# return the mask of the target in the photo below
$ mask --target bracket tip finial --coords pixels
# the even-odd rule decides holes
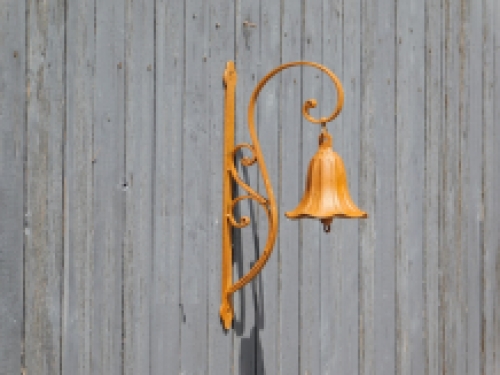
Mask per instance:
[[[231,305],[232,304],[229,304],[227,300],[221,305],[220,310],[220,312],[219,310],[221,320],[223,325],[224,329],[229,330],[231,327],[234,316],[234,311]]]
[[[225,70],[223,76],[223,80],[225,85],[227,86],[229,80],[235,80],[236,78],[236,71],[234,62],[231,60],[229,61],[227,61]]]

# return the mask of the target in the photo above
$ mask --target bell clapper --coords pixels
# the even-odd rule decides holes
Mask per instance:
[[[325,233],[329,233],[331,228],[331,224],[333,220],[332,216],[331,218],[321,219],[321,223],[323,224],[323,229]]]

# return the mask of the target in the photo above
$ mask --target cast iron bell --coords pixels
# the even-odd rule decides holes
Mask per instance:
[[[306,217],[320,219],[323,224],[324,232],[329,232],[331,223],[334,217],[339,218],[367,218],[367,214],[356,206],[353,202],[348,190],[347,178],[343,162],[340,156],[332,150],[332,137],[324,127],[319,137],[319,148],[309,164],[305,189],[305,192],[301,201],[295,209],[285,214],[288,218],[297,219]]]

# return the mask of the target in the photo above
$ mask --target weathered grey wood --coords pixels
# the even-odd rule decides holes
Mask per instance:
[[[280,283],[279,288],[279,312],[278,373],[282,375],[297,373],[300,368],[300,335],[299,331],[300,317],[300,246],[302,239],[300,232],[300,222],[287,219],[282,216],[284,212],[293,210],[299,202],[303,191],[303,171],[301,167],[301,115],[299,111],[302,104],[301,85],[301,71],[298,67],[281,72],[281,87],[279,93],[280,117],[280,132],[279,157],[281,169],[280,173],[279,184],[276,188],[279,201],[280,216],[279,221],[279,247],[278,258]],[[300,0],[282,2],[281,15],[281,62],[297,61],[301,59],[302,8]]]
[[[457,289],[457,303],[456,314],[458,322],[456,329],[458,342],[453,346],[457,356],[457,373],[466,375],[468,363],[468,323],[469,311],[474,312],[474,306],[468,306],[468,287],[474,285],[474,280],[468,280],[469,270],[473,265],[469,263],[468,253],[475,250],[468,247],[473,244],[468,240],[473,234],[473,229],[470,225],[472,221],[467,216],[467,210],[475,210],[465,200],[468,194],[472,199],[473,193],[464,186],[464,181],[470,174],[468,169],[470,165],[468,158],[462,154],[463,150],[473,146],[476,136],[468,131],[469,126],[470,94],[469,90],[470,84],[468,53],[469,34],[467,30],[470,19],[470,14],[467,4],[463,1],[458,12],[460,16],[458,48],[459,68],[459,88],[458,125],[454,124],[459,130],[457,141],[457,152],[456,158],[460,160],[458,167],[458,196],[459,204],[457,212],[458,216],[457,224],[459,232],[456,239],[460,247],[454,251],[457,258],[457,269],[455,285]],[[463,140],[472,135],[472,143]],[[472,157],[472,163],[478,158]],[[474,186],[480,189],[482,184]],[[471,349],[472,355],[475,350]],[[477,222],[477,218],[473,219]]]
[[[302,238],[300,260],[300,332],[300,373],[320,374],[321,370],[320,366],[321,344],[321,337],[320,271],[320,236],[322,232],[322,226],[318,220],[303,220],[301,224]],[[322,30],[321,26],[322,10],[320,0],[305,0],[302,11],[304,28],[301,35],[302,45],[302,59],[312,61],[322,60]],[[306,178],[309,162],[318,149],[318,138],[320,131],[318,125],[310,123],[302,117],[301,125],[302,159],[299,175],[301,198],[306,184]],[[302,69],[302,101],[312,98],[317,98],[318,107],[313,111],[315,117],[324,116],[325,99],[321,98],[322,88],[322,73],[316,69],[308,67]],[[300,107],[296,106],[295,112],[298,118]]]
[[[208,60],[209,78],[208,86],[210,91],[209,99],[209,119],[207,125],[210,129],[210,182],[208,246],[206,250],[209,254],[207,262],[208,270],[208,332],[208,363],[207,374],[232,374],[232,354],[233,332],[224,330],[219,317],[219,311],[221,299],[221,269],[222,243],[221,239],[222,223],[222,195],[223,153],[222,148],[224,137],[224,94],[222,76],[227,60],[234,60],[234,27],[235,7],[233,3],[224,3],[217,0],[211,0],[210,5],[209,29],[210,35],[210,52]]]
[[[151,374],[160,374],[167,371],[177,373],[180,369],[180,328],[183,323],[184,312],[180,303],[180,257],[182,250],[183,224],[182,220],[183,210],[183,176],[182,149],[183,105],[185,97],[184,87],[185,67],[185,49],[184,38],[185,32],[184,3],[156,0],[156,69],[155,90],[156,134],[155,173],[154,238],[155,244],[153,259],[153,295],[151,317]]]
[[[500,171],[496,162],[500,157],[498,146],[500,139],[500,131],[498,123],[500,119],[500,108],[498,104],[500,96],[500,28],[498,24],[498,16],[500,12],[500,4],[496,1],[491,8],[493,15],[490,25],[495,25],[493,40],[494,53],[493,58],[494,63],[493,72],[493,78],[489,83],[494,82],[493,101],[487,100],[488,104],[493,106],[493,121],[488,120],[485,130],[485,178],[487,182],[485,188],[485,240],[484,247],[486,252],[485,257],[485,273],[490,283],[486,288],[488,295],[492,297],[489,303],[493,302],[493,319],[487,322],[484,329],[493,329],[494,337],[489,337],[485,344],[489,351],[494,353],[492,372],[496,374],[500,371],[500,334],[500,299],[499,295],[500,285],[500,235],[498,229],[498,224],[500,217],[499,203]]]
[[[152,282],[152,267],[154,228],[153,219],[154,198],[153,193],[154,178],[155,138],[155,94],[154,90],[155,72],[154,2],[131,0],[126,2],[125,104],[126,114],[125,122],[126,126],[125,155],[126,180],[128,185],[126,192],[126,231],[124,249],[124,277],[123,281],[124,295],[124,374],[150,374],[151,332],[151,309],[153,305]]]
[[[396,62],[397,52],[395,43],[397,30],[396,25],[396,4],[391,1],[384,1],[371,16],[376,18],[376,29],[373,41],[375,65],[373,89],[370,93],[370,97],[374,100],[373,126],[372,131],[375,163],[366,165],[367,170],[374,168],[374,180],[366,180],[368,184],[375,182],[375,190],[372,216],[367,220],[372,220],[374,233],[369,235],[375,235],[374,256],[374,302],[373,321],[374,337],[373,348],[375,374],[396,373],[397,333],[396,311],[397,307],[396,272],[397,268],[396,263],[396,226],[397,222],[396,183],[397,154],[396,145],[397,126],[394,112],[398,95],[396,89],[397,69]],[[366,108],[370,112],[370,103]],[[408,7],[402,6],[401,11]],[[368,362],[359,365],[366,366]],[[385,15],[382,19],[381,14]]]
[[[460,212],[460,130],[463,126],[461,100],[464,90],[461,71],[464,56],[460,52],[460,48],[464,46],[461,39],[464,32],[461,28],[462,14],[460,4],[448,2],[444,4],[445,18],[444,24],[445,30],[444,42],[445,46],[444,74],[445,106],[444,128],[443,132],[442,145],[444,153],[441,173],[443,180],[442,190],[443,194],[441,220],[441,234],[443,243],[440,254],[440,264],[445,265],[440,282],[441,293],[441,302],[443,309],[441,324],[443,335],[441,339],[443,364],[445,371],[456,374],[464,374],[466,354],[464,350],[466,337],[464,327],[465,317],[463,309],[465,305],[461,270],[463,265],[462,246],[460,242],[460,223],[462,218]]]
[[[68,27],[66,31],[66,128],[64,172],[65,179],[64,216],[64,257],[63,312],[61,345],[62,349],[62,374],[91,375],[94,371],[92,366],[93,298],[95,288],[100,286],[94,284],[94,255],[93,176],[94,163],[100,162],[99,155],[93,147],[95,43],[94,13],[94,0],[68,2],[66,11]]]
[[[183,170],[183,232],[181,262],[181,304],[183,316],[181,327],[181,373],[192,374],[201,374],[205,372],[208,362],[207,333],[208,305],[207,301],[208,289],[208,275],[207,268],[208,258],[207,249],[209,225],[207,214],[209,207],[209,192],[207,182],[209,178],[209,164],[206,159],[209,154],[209,122],[207,125],[208,101],[208,68],[207,61],[209,50],[209,22],[207,1],[193,0],[186,2],[185,19],[185,47],[186,55],[184,116],[182,140]]]
[[[332,335],[332,349],[324,353],[323,366],[329,357],[333,357],[331,365],[322,371],[322,373],[358,373],[358,336],[359,286],[358,282],[359,252],[359,220],[336,220],[332,227],[332,234],[322,235],[322,248],[326,249],[324,243],[331,243],[326,248],[327,253],[322,252],[322,273],[321,302],[326,306],[322,310],[322,321],[329,318]],[[347,2],[333,2],[323,1],[323,62],[334,69],[339,76],[343,84],[345,96],[344,106],[340,116],[330,126],[334,139],[334,148],[344,160],[348,179],[349,190],[355,202],[359,204],[359,156],[360,150],[361,72],[361,1]],[[322,100],[326,105],[324,113],[332,111],[336,93],[330,80],[324,77],[323,90],[324,96]],[[329,312],[327,301],[329,289],[334,293],[331,297],[335,311]],[[330,284],[326,286],[323,281],[330,273]],[[330,261],[326,261],[327,257],[330,251]]]
[[[320,311],[320,326],[319,330],[320,340],[320,373],[324,374],[343,373],[353,373],[347,369],[347,354],[352,348],[347,338],[343,336],[342,327],[353,327],[343,314],[346,303],[343,299],[343,291],[345,284],[343,278],[351,273],[355,274],[357,280],[357,266],[350,270],[342,264],[344,259],[344,237],[345,220],[334,220],[330,233],[324,233],[320,225],[320,288],[318,292]],[[313,60],[321,62],[335,73],[345,86],[346,81],[343,74],[343,1],[321,1],[322,15],[320,19],[322,50],[322,54]],[[325,116],[331,113],[335,108],[337,97],[335,86],[325,74],[321,73],[321,91],[319,99],[320,115]],[[333,148],[344,157],[344,132],[342,114],[332,122],[328,124],[328,128],[333,137]],[[351,248],[350,255],[357,260],[357,252]],[[354,294],[349,298],[353,301],[357,300],[357,287]],[[356,316],[355,321],[356,329],[358,325]],[[355,340],[357,353],[357,334]],[[349,103],[354,104],[351,97]],[[347,172],[352,171],[348,166]]]
[[[341,354],[341,347],[335,347],[334,342],[340,339],[340,329],[342,317],[341,309],[342,303],[342,258],[341,254],[342,250],[341,240],[344,227],[340,221],[334,221],[330,233],[323,233],[320,222],[315,222],[320,226],[319,243],[319,266],[320,288],[317,292],[318,296],[320,315],[319,323],[320,353],[320,366],[319,371],[323,374],[330,374],[335,370],[337,372],[342,371],[342,364],[338,361]],[[322,63],[334,72],[343,83],[342,56],[342,20],[340,16],[343,11],[341,1],[326,2],[322,1],[322,21],[328,18],[329,22],[320,22],[321,32],[322,54],[314,60]],[[319,99],[320,115],[324,116],[331,113],[336,103],[337,95],[334,85],[326,75],[320,72],[321,90]],[[342,120],[340,116],[331,123],[327,124],[328,130],[333,136],[333,147],[338,152],[338,141],[342,138],[339,130],[342,126]]]
[[[442,44],[443,30],[442,25],[443,19],[442,0],[427,0],[426,11],[426,44],[425,57],[426,80],[425,93],[426,98],[425,121],[425,187],[423,199],[424,203],[424,265],[425,331],[426,368],[425,373],[429,375],[437,375],[443,373],[440,367],[439,344],[440,329],[439,320],[440,307],[439,280],[439,267],[440,235],[439,231],[440,215],[440,201],[442,197],[440,189],[440,163],[442,155],[440,146],[441,140],[441,130],[443,118],[443,91],[441,66],[443,62],[443,51]]]
[[[482,265],[483,195],[483,144],[483,128],[480,124],[483,120],[482,104],[483,100],[483,5],[481,1],[476,4],[466,3],[464,7],[465,14],[463,18],[465,57],[462,84],[466,87],[461,107],[466,108],[463,117],[463,126],[461,130],[460,151],[461,167],[461,214],[463,218],[461,225],[461,242],[464,247],[465,275],[464,293],[466,297],[466,322],[467,328],[465,344],[466,356],[466,367],[463,372],[467,374],[482,373],[481,358],[482,315],[483,307],[482,297],[483,279]]]
[[[0,12],[0,83],[0,214],[0,283],[1,287],[0,298],[0,356],[1,372],[8,374],[19,374],[21,371],[23,343],[22,338],[23,316],[23,244],[25,183],[23,169],[25,145],[25,94],[26,90],[25,63],[26,56],[25,39],[25,2],[12,0],[1,3]]]
[[[280,242],[278,237],[273,254],[255,284],[257,307],[256,324],[258,328],[256,362],[256,374],[278,374],[278,368],[279,308],[279,286],[278,255]],[[266,84],[260,95],[257,106],[258,112],[258,133],[267,168],[277,202],[280,201],[279,191],[280,177],[279,151],[280,119],[279,92],[282,75],[280,74]],[[280,41],[281,11],[279,2],[272,2],[262,1],[260,5],[260,19],[258,31],[260,34],[259,79],[281,63]],[[259,206],[258,213],[258,234],[260,251],[262,251],[268,234],[267,214]],[[258,190],[267,196],[259,170]],[[284,219],[284,207],[278,207],[279,221]]]
[[[235,28],[236,67],[238,72],[236,103],[236,126],[235,133],[236,143],[251,143],[247,125],[247,107],[252,92],[260,77],[259,61],[260,41],[260,2],[241,2],[236,3]],[[234,294],[235,319],[234,324],[233,368],[234,374],[255,374],[257,365],[257,352],[262,350],[258,334],[257,310],[260,303],[257,299],[257,289],[262,278],[258,277],[249,284]],[[238,206],[237,210],[241,216],[248,216],[251,221],[250,225],[242,229],[235,229],[233,241],[234,245],[233,258],[234,262],[233,279],[237,280],[247,273],[261,252],[260,246],[261,242],[258,231],[259,222],[258,215],[258,204],[251,200],[244,200]],[[259,173],[257,165],[244,167],[236,160],[238,170],[244,181],[254,188],[258,186],[258,179]],[[243,189],[236,188],[236,195],[247,195]],[[257,114],[255,121],[259,124],[259,118]],[[248,151],[244,149],[243,154],[247,156]]]
[[[425,159],[425,134],[421,127],[425,122],[425,8],[415,3],[409,3],[404,7],[397,7],[396,22],[397,51],[396,82],[396,171],[396,321],[396,365],[398,374],[423,374],[425,370],[424,324],[423,265],[423,241],[424,231],[423,226],[424,218],[422,206]]]
[[[499,111],[496,102],[500,96],[499,86],[495,81],[500,75],[500,66],[496,47],[500,33],[494,24],[498,24],[496,15],[500,9],[498,2],[488,0],[483,3],[483,39],[483,101],[482,105],[483,119],[483,208],[483,244],[482,248],[483,262],[483,283],[482,287],[483,309],[482,318],[483,322],[482,331],[482,368],[484,375],[497,374],[499,367],[497,338],[498,324],[496,314],[500,309],[500,300],[498,296],[498,283],[499,277],[498,270],[500,239],[498,228],[500,217],[498,208],[498,193],[500,189],[500,173],[498,167],[498,161],[500,157],[498,146],[500,135],[498,128]]]
[[[0,114],[2,146],[0,150],[0,276],[1,282],[0,373],[83,374],[155,374],[174,373],[197,374],[314,374],[497,374],[500,368],[500,277],[498,193],[500,189],[498,110],[500,69],[498,16],[500,5],[493,0],[402,2],[391,0],[250,2],[138,0],[29,1],[4,3],[0,10]],[[301,119],[302,101],[314,96],[320,105],[312,114],[329,114],[337,97],[331,82],[317,70],[292,68],[272,79],[263,91],[257,107],[258,134],[279,206],[279,235],[274,253],[259,278],[235,294],[236,316],[234,330],[224,331],[219,321],[223,90],[221,78],[226,61],[235,58],[238,71],[237,142],[248,142],[247,102],[258,80],[278,64],[302,59],[321,62],[338,74],[345,88],[344,111],[329,127],[336,150],[344,160],[352,199],[369,214],[368,220],[336,220],[327,236],[317,220],[290,221],[282,215],[296,206],[302,196],[307,166],[317,147],[318,128]],[[246,273],[263,249],[268,223],[261,208],[246,200],[237,207],[237,215],[251,215],[252,225],[235,233],[235,279]],[[243,178],[265,196],[259,167],[239,168]]]
[[[64,59],[65,10],[63,1],[49,1],[44,4],[31,0],[28,4],[27,59],[27,103],[26,218],[28,222],[25,239],[25,281],[24,285],[25,299],[25,365],[27,373],[59,374],[61,370],[61,293],[63,257],[63,140],[65,129],[64,106],[64,76],[65,70]]]
[[[392,365],[390,371],[395,371],[394,357],[387,352],[395,350],[393,338],[394,334],[394,313],[391,308],[385,309],[379,319],[379,312],[374,310],[375,287],[376,267],[376,255],[394,253],[393,245],[390,240],[395,235],[390,216],[395,214],[392,202],[393,196],[388,195],[394,191],[390,179],[395,175],[390,173],[379,182],[378,175],[379,167],[394,172],[394,132],[390,127],[394,120],[377,122],[378,116],[383,116],[386,106],[394,100],[392,93],[394,82],[389,76],[382,87],[381,65],[384,63],[393,68],[384,71],[389,74],[394,70],[393,61],[393,49],[388,42],[383,52],[378,50],[378,42],[393,39],[394,33],[394,5],[389,2],[383,2],[380,6],[380,13],[392,15],[383,23],[387,28],[378,27],[377,16],[379,10],[373,1],[363,1],[361,7],[363,11],[361,17],[361,42],[362,46],[361,59],[361,90],[359,190],[359,206],[366,211],[371,219],[361,221],[359,235],[360,246],[359,277],[359,374],[366,375],[379,373],[380,359]],[[382,245],[384,253],[379,252],[378,240],[379,236],[375,237],[377,225],[383,214],[384,225],[380,230],[391,234],[387,239],[387,243]],[[377,188],[379,183],[385,183],[379,190],[392,198],[386,200],[390,207],[378,207],[380,200],[376,199]],[[394,292],[390,273],[387,278],[382,279],[389,294]],[[387,265],[387,272],[394,273],[394,254]],[[379,338],[375,331],[379,325],[384,328],[384,336]],[[385,302],[391,306],[392,302],[390,298]],[[383,149],[378,147],[382,140]],[[390,57],[383,61],[384,56]]]
[[[94,92],[94,155],[95,159],[93,180],[94,228],[94,282],[92,340],[92,369],[93,373],[121,374],[123,370],[123,249],[125,221],[125,195],[130,183],[125,175],[125,4],[120,0],[98,0],[95,5],[96,29],[96,58]]]
[[[359,375],[371,375],[376,373],[374,353],[375,338],[374,329],[374,304],[375,254],[376,245],[375,240],[375,226],[379,214],[375,210],[375,202],[371,199],[375,194],[375,151],[374,128],[375,115],[380,113],[376,110],[375,81],[376,77],[375,66],[375,55],[376,9],[373,2],[364,0],[361,4],[363,11],[361,15],[361,80],[361,116],[360,137],[359,192],[359,204],[368,214],[370,218],[360,223],[359,232],[360,249],[359,255]],[[381,352],[381,360],[389,360],[392,365],[391,368],[395,368],[394,357]],[[385,325],[387,339],[394,337],[393,327]],[[384,347],[380,349],[385,351],[388,346],[391,351],[395,350],[394,343],[387,340]],[[392,297],[393,288],[390,284],[385,302]],[[394,254],[393,245],[383,250],[385,255],[389,250]],[[392,151],[390,140],[386,146],[385,152]],[[387,230],[394,236],[393,227],[389,226]],[[385,52],[392,55],[393,49],[389,47]],[[384,220],[390,219],[390,214],[384,216]],[[395,82],[389,82],[390,88]],[[394,17],[387,17],[388,22]],[[392,188],[390,183],[385,188]],[[394,212],[390,207],[387,212]],[[395,265],[392,258],[391,266]],[[387,169],[393,165],[386,165]],[[388,99],[393,99],[391,94]],[[382,125],[388,125],[382,121]]]
[[[356,203],[360,203],[359,183],[360,169],[360,134],[361,112],[361,1],[344,2],[342,12],[339,17],[343,14],[342,63],[342,77],[344,84],[345,102],[339,124],[342,129],[339,137],[333,138],[338,140],[335,144],[346,165],[347,171],[349,191]],[[341,280],[339,280],[341,293],[340,305],[341,317],[335,324],[339,327],[337,337],[334,343],[334,351],[339,353],[336,357],[337,362],[333,367],[331,372],[358,373],[359,369],[358,359],[359,349],[359,316],[359,308],[359,220],[342,221],[341,232],[342,230],[341,248],[333,250],[340,251]],[[324,57],[326,62],[327,51],[324,49]]]

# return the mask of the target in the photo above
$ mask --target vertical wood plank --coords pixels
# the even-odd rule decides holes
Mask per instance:
[[[123,251],[125,217],[125,193],[129,184],[125,176],[125,81],[124,77],[125,65],[125,7],[122,1],[96,0],[96,53],[94,109],[94,152],[97,157],[94,168],[94,262],[93,335],[93,346],[92,360],[93,372],[120,375],[123,371]]]
[[[498,363],[498,347],[495,346],[499,332],[495,313],[499,310],[498,285],[498,268],[500,241],[500,237],[498,233],[499,212],[496,208],[498,204],[498,191],[500,191],[500,173],[498,169],[498,161],[500,157],[498,150],[498,144],[500,136],[498,129],[498,125],[495,120],[499,118],[496,102],[500,97],[499,86],[495,81],[499,76],[499,67],[497,51],[495,47],[500,34],[498,25],[495,29],[496,15],[500,9],[496,1],[486,0],[483,3],[483,36],[484,40],[483,49],[483,166],[483,212],[484,218],[483,241],[483,284],[482,345],[483,351],[482,356],[483,374],[488,375],[497,373],[500,367]]]
[[[468,244],[463,240],[469,236],[468,233],[464,235],[463,231],[469,221],[464,205],[468,205],[463,200],[467,192],[467,187],[464,183],[464,178],[468,173],[466,169],[468,163],[463,156],[462,152],[467,146],[464,142],[464,134],[467,130],[468,125],[470,105],[469,90],[470,85],[468,72],[469,70],[469,62],[467,56],[467,46],[469,42],[469,20],[470,16],[468,6],[468,1],[464,0],[460,2],[459,37],[458,53],[459,61],[459,77],[460,81],[459,88],[458,118],[459,122],[457,158],[459,160],[458,169],[458,180],[456,181],[458,188],[458,219],[456,224],[458,227],[458,233],[456,239],[459,245],[458,251],[454,250],[457,257],[457,269],[455,287],[457,291],[457,301],[456,314],[458,323],[456,329],[458,342],[454,345],[457,357],[457,374],[466,374],[468,362],[467,344],[468,336],[468,301],[467,286],[469,282],[467,278],[469,272],[468,255]]]
[[[154,202],[154,225],[153,286],[151,342],[151,372],[156,375],[166,371],[176,373],[180,371],[180,328],[183,318],[183,311],[180,302],[180,258],[182,250],[183,226],[183,194],[182,131],[184,122],[183,107],[185,95],[184,89],[185,71],[185,3],[174,1],[156,0],[156,76],[155,89],[156,137]]]
[[[339,152],[346,164],[350,192],[356,203],[360,205],[360,146],[361,134],[360,130],[361,116],[361,40],[361,1],[343,1],[342,19],[343,23],[342,56],[342,72],[345,94],[345,102],[339,125],[342,129],[340,134],[341,139],[336,136]],[[339,369],[335,366],[331,374],[338,372],[358,374],[359,370],[358,356],[359,352],[359,252],[359,231],[360,221],[356,219],[342,222],[342,244],[340,256],[341,274],[340,286],[341,292],[341,320],[336,323],[339,329],[334,349],[340,351],[338,357]],[[325,62],[327,50],[323,51]],[[368,220],[373,220],[371,212]],[[365,206],[359,206],[365,211]]]
[[[462,187],[461,210],[464,219],[461,223],[461,241],[464,246],[464,262],[466,266],[464,270],[466,280],[464,285],[467,305],[466,309],[467,319],[466,345],[467,361],[464,373],[470,374],[481,373],[481,346],[483,301],[482,300],[482,237],[483,221],[482,192],[483,184],[482,177],[483,157],[482,132],[483,110],[482,106],[483,98],[483,12],[482,1],[475,1],[464,4],[464,10],[467,14],[463,17],[464,39],[463,45],[465,49],[464,96],[461,106],[466,108],[463,117],[463,127],[461,131],[461,183]]]
[[[487,147],[485,149],[486,174],[485,179],[488,185],[485,194],[485,204],[486,218],[488,222],[487,229],[485,230],[486,236],[485,248],[487,249],[487,260],[492,262],[495,266],[488,269],[488,275],[492,283],[492,290],[495,295],[493,304],[494,308],[493,325],[489,324],[487,328],[491,327],[495,333],[494,337],[491,343],[494,355],[494,364],[493,373],[497,374],[500,370],[500,298],[498,292],[500,289],[500,235],[498,229],[498,225],[500,218],[498,206],[498,200],[500,185],[500,171],[498,167],[498,161],[500,158],[500,153],[498,147],[500,140],[500,132],[498,124],[500,120],[500,108],[497,103],[500,101],[500,84],[498,83],[500,79],[500,28],[498,25],[498,16],[500,13],[500,4],[495,1],[493,9],[492,25],[496,25],[494,32],[494,74],[492,82],[494,82],[494,99],[491,103],[494,107],[494,122],[488,122],[486,130]]]
[[[439,288],[439,257],[440,247],[439,218],[442,195],[440,188],[441,132],[443,117],[443,94],[442,75],[443,53],[442,47],[443,29],[443,21],[442,0],[427,0],[426,7],[426,51],[425,72],[426,76],[425,93],[426,100],[425,117],[425,187],[423,199],[424,203],[424,268],[425,330],[426,368],[424,372],[429,375],[437,375],[442,373],[439,364],[440,353],[439,340],[440,335],[439,316],[440,311]]]
[[[207,248],[209,224],[207,214],[209,207],[209,194],[207,184],[209,180],[209,163],[207,168],[206,158],[209,153],[209,132],[210,126],[207,122],[208,100],[208,70],[207,61],[209,49],[208,10],[207,2],[200,0],[186,1],[185,21],[186,25],[185,45],[186,53],[185,89],[186,95],[184,104],[183,141],[183,231],[181,263],[181,304],[184,316],[181,328],[181,372],[188,374],[201,374],[205,372],[208,362],[208,353],[207,320],[208,310],[207,297],[208,293]]]
[[[279,323],[279,298],[278,291],[279,281],[278,258],[279,238],[273,253],[255,284],[257,307],[256,323],[258,327],[256,361],[256,374],[278,374],[278,357],[277,346]],[[258,129],[259,139],[271,182],[278,202],[280,201],[279,190],[280,177],[279,150],[279,103],[278,98],[282,74],[271,78],[262,91],[257,105],[258,115]],[[281,43],[280,31],[281,21],[280,2],[261,1],[260,10],[259,34],[260,42],[259,56],[260,60],[259,73],[259,79],[280,64],[281,56],[280,47]],[[268,232],[267,214],[258,206],[258,227],[259,251],[263,250]],[[265,188],[259,172],[259,191],[265,195]],[[280,206],[278,220],[284,220],[284,210]],[[294,173],[292,169],[283,173]]]
[[[124,252],[124,374],[150,374],[151,335],[150,323],[152,300],[151,280],[153,244],[153,199],[155,136],[155,95],[154,90],[155,68],[154,2],[145,0],[126,1],[125,103],[126,113],[125,122],[126,126],[125,155],[127,189],[126,190],[126,230]]]
[[[375,84],[374,80],[376,76],[375,67],[375,44],[374,35],[376,28],[374,18],[377,10],[372,1],[363,1],[362,8],[361,33],[362,37],[361,68],[361,121],[360,130],[361,134],[360,141],[360,199],[359,204],[369,215],[373,213],[375,220],[360,221],[359,295],[359,375],[375,374],[374,344],[374,279],[375,275],[374,264],[374,246],[376,215],[374,204],[375,168],[375,148],[373,138],[374,114],[376,106]]]
[[[348,353],[352,348],[346,337],[342,337],[346,332],[341,329],[350,325],[349,318],[344,317],[343,308],[348,302],[343,300],[344,280],[345,276],[349,277],[350,271],[357,276],[357,266],[349,271],[346,267],[344,274],[344,232],[346,221],[342,220],[333,220],[330,233],[324,233],[320,223],[316,222],[320,229],[320,265],[318,270],[320,275],[319,303],[320,307],[320,374],[347,373],[353,372],[346,370]],[[336,74],[345,88],[346,81],[343,72],[343,4],[343,0],[331,1],[323,0],[321,6],[322,16],[321,23],[322,63]],[[329,130],[333,137],[333,148],[347,163],[346,168],[350,188],[352,185],[350,177],[354,171],[351,164],[345,158],[345,149],[343,145],[345,141],[343,123],[343,111],[340,116],[327,125]],[[327,116],[334,110],[337,98],[337,93],[334,85],[325,74],[321,73],[321,83],[320,112],[321,116]],[[357,258],[357,245],[350,249],[350,253]],[[357,307],[352,317],[357,330]],[[354,295],[350,295],[351,301],[358,300]],[[345,101],[353,104],[351,97]],[[320,56],[313,59],[318,62]],[[356,338],[356,353],[357,351],[357,336]],[[354,185],[357,186],[357,177]],[[308,125],[306,129],[311,130]],[[353,223],[357,227],[357,222]]]
[[[23,262],[24,190],[25,181],[23,177],[25,141],[25,97],[26,87],[25,64],[26,54],[25,45],[26,31],[25,2],[14,0],[3,2],[0,11],[0,64],[2,68],[0,74],[0,171],[0,183],[0,284],[2,288],[0,295],[0,360],[2,371],[8,374],[17,374],[21,373],[22,349],[23,299]]]
[[[63,145],[65,127],[64,108],[65,81],[64,54],[65,10],[64,1],[50,1],[42,3],[31,0],[28,4],[28,70],[27,133],[26,189],[27,192],[26,215],[29,223],[25,239],[25,364],[27,373],[59,374],[61,370],[61,291],[63,251]]]
[[[363,4],[362,29],[362,79],[360,179],[360,206],[370,214],[369,219],[360,223],[360,374],[385,374],[396,370],[396,324],[395,276],[396,236],[396,129],[395,119],[396,83],[396,51],[394,43],[396,35],[396,4],[392,1],[385,1],[375,4],[368,2]]]
[[[221,267],[222,245],[221,237],[222,225],[221,221],[222,187],[223,157],[222,147],[224,139],[224,92],[222,76],[227,61],[235,58],[234,39],[235,3],[224,3],[218,0],[210,0],[209,30],[210,34],[210,53],[208,62],[209,76],[208,85],[209,89],[210,139],[210,187],[208,249],[209,254],[208,261],[209,270],[208,313],[208,374],[232,374],[232,349],[233,335],[232,330],[225,331],[220,321],[219,314],[221,291]]]
[[[94,0],[67,2],[67,24],[72,26],[66,29],[66,119],[67,129],[65,145],[65,181],[64,242],[64,278],[62,339],[62,374],[73,373],[81,375],[93,373],[92,364],[92,332],[94,331],[92,318],[94,290],[94,263],[93,174],[94,164],[101,161],[93,146],[94,97],[95,51],[95,31],[94,27],[95,7]]]
[[[423,196],[425,135],[421,125],[425,123],[425,102],[424,98],[425,76],[425,8],[415,3],[407,3],[397,5],[397,26],[396,107],[397,120],[396,127],[396,161],[396,186],[397,223],[396,230],[396,305],[397,347],[396,356],[397,372],[401,374],[421,374],[425,372],[424,351],[424,333],[423,266]]]
[[[374,233],[374,274],[373,278],[374,314],[373,322],[374,336],[374,348],[375,374],[382,374],[396,372],[396,327],[396,231],[397,219],[396,214],[397,206],[396,175],[397,163],[396,138],[397,134],[396,119],[397,78],[396,53],[396,16],[397,6],[396,2],[389,0],[381,3],[372,15],[376,20],[376,27],[374,43],[375,67],[373,89],[369,96],[374,102],[372,137],[374,137],[374,164],[368,163],[366,169],[374,168],[375,189],[372,216]],[[370,111],[369,103],[366,110]],[[366,183],[373,182],[367,179]],[[369,154],[364,157],[371,158]]]
[[[301,227],[302,231],[300,284],[300,342],[301,354],[300,373],[320,374],[320,364],[321,345],[320,284],[320,239],[322,228],[321,223],[316,220],[301,220]],[[302,59],[309,61],[322,61],[322,4],[320,0],[303,0],[303,19],[304,29],[301,36],[302,44]],[[301,194],[304,190],[308,166],[311,159],[318,149],[318,138],[320,131],[320,127],[302,118],[302,130],[301,134],[302,150],[301,173],[299,177],[301,182]],[[317,118],[323,116],[325,103],[321,98],[322,82],[322,73],[316,69],[305,67],[302,74],[302,97],[304,101],[313,98],[317,99],[318,106],[313,112]],[[298,116],[298,106],[295,110]]]
[[[249,2],[239,1],[236,5],[235,32],[236,64],[238,75],[236,102],[236,126],[235,133],[236,143],[249,143],[249,136],[247,124],[247,109],[250,96],[259,78],[259,53],[260,43],[259,39],[260,17],[260,1]],[[234,324],[233,370],[235,374],[254,374],[256,370],[257,352],[259,348],[257,320],[257,308],[258,304],[256,290],[262,278],[258,277],[249,284],[234,294],[235,319]],[[254,261],[259,257],[260,251],[259,247],[260,241],[259,235],[257,230],[259,223],[256,203],[251,200],[245,200],[240,203],[237,209],[243,215],[250,217],[251,223],[247,228],[234,230],[234,272],[233,279],[237,280],[247,273]],[[258,169],[257,165],[246,167],[240,165],[238,159],[236,162],[240,175],[247,184],[254,187],[258,187]],[[237,195],[245,195],[244,189],[237,188]],[[261,121],[257,113],[256,124]]]
[[[281,212],[293,210],[299,202],[303,191],[303,176],[305,172],[301,167],[301,130],[300,109],[302,105],[301,84],[301,70],[297,68],[283,71],[281,75],[280,101],[280,131],[279,158],[281,167],[278,191],[280,212],[279,229],[279,246],[278,259],[280,275],[279,296],[279,327],[278,360],[279,366],[278,373],[282,375],[297,373],[300,368],[300,291],[300,248],[302,240],[299,221],[293,221],[282,217]],[[282,63],[301,59],[302,9],[302,4],[301,0],[281,2],[281,59]]]
[[[444,5],[445,13],[445,34],[444,38],[445,48],[444,74],[445,108],[445,113],[443,135],[443,145],[444,151],[442,167],[443,184],[442,189],[444,200],[441,215],[441,234],[443,242],[440,261],[443,266],[442,281],[440,279],[442,314],[440,323],[444,331],[441,340],[444,371],[455,374],[462,374],[464,370],[466,354],[463,350],[465,341],[464,331],[463,298],[461,277],[462,267],[462,247],[460,241],[460,224],[462,219],[460,209],[460,129],[463,124],[462,113],[460,107],[463,88],[461,71],[462,63],[460,52],[462,32],[461,27],[462,16],[460,3],[445,1]]]

